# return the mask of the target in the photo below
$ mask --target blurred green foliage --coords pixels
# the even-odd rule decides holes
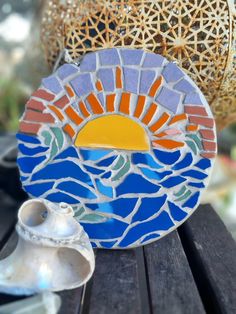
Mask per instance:
[[[21,82],[16,79],[10,79],[8,80],[4,79],[0,79],[0,132],[7,131],[16,131],[18,127],[19,119],[23,110],[27,98],[27,94],[24,87]]]

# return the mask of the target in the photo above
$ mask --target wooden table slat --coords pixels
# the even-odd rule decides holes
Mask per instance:
[[[195,314],[205,313],[205,311],[190,269],[178,235],[176,231],[175,231],[156,242],[150,244],[144,247],[145,254],[148,273],[150,292],[151,293],[152,307],[153,314],[160,313],[189,314]]]
[[[186,251],[188,251],[190,263],[193,267],[193,271],[197,272],[195,278],[203,292],[202,294],[208,312],[221,313],[236,313],[236,244],[232,237],[219,217],[210,205],[201,206],[186,223],[180,229],[181,236],[184,246],[186,246]],[[194,263],[191,258],[194,258],[197,265],[194,271]],[[187,240],[187,246],[185,243]]]

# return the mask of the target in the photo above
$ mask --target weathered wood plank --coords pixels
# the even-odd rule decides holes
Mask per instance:
[[[149,284],[152,308],[152,313],[170,314],[195,314],[205,313],[203,305],[196,286],[186,257],[182,247],[181,242],[176,231],[158,241],[144,247],[147,271],[148,272]]]
[[[77,288],[77,289],[62,291],[57,293],[61,298],[62,304],[58,314],[79,314],[81,306],[81,304],[83,288]]]
[[[135,250],[119,251],[98,250],[97,252],[95,273],[90,286],[91,292],[89,303],[89,309],[86,305],[86,311],[82,311],[82,313],[97,314],[129,314],[149,313],[149,308],[146,309],[146,312],[142,312],[142,308],[140,290],[140,285],[138,271],[138,265]]]
[[[219,313],[236,313],[236,244],[232,237],[219,217],[210,205],[203,206],[200,206],[190,219],[180,228],[180,232],[183,244],[188,255],[190,263],[194,265],[196,262],[195,269],[193,266],[193,274],[195,271],[195,279],[201,290],[206,309],[210,312]],[[191,242],[187,240],[191,238]],[[194,258],[195,262],[192,261]]]

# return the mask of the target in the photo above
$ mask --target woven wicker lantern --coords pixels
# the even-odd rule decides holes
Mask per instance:
[[[219,130],[236,120],[236,83],[235,12],[234,0],[126,0],[52,0],[46,4],[42,27],[42,40],[49,65],[53,66],[61,51],[66,48],[73,60],[88,52],[115,46],[126,46],[134,48],[140,48],[164,55],[170,60],[177,61],[180,66],[184,68],[201,89],[207,98],[214,113]]]

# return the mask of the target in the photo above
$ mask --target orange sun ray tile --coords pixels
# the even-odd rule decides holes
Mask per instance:
[[[116,70],[116,88],[120,88],[119,89],[123,87],[122,80],[122,72],[120,67],[117,67]]]
[[[48,105],[49,108],[56,114],[58,118],[62,121],[64,120],[64,117],[60,110],[56,107],[52,105]]]
[[[102,84],[100,80],[99,79],[96,83],[96,87],[99,92],[103,90],[103,88]]]
[[[84,102],[82,101],[79,102],[79,107],[81,111],[81,112],[85,118],[89,117],[90,115],[89,111],[88,111]]]
[[[127,114],[131,113],[130,112],[130,100],[131,94],[129,93],[122,93],[120,104],[120,108],[119,106],[120,112]]]
[[[158,104],[152,103],[149,108],[147,112],[142,120],[143,123],[147,125],[152,119],[156,111],[158,106],[156,105]]]
[[[146,99],[147,98],[143,95],[139,95],[136,107],[134,114],[134,117],[139,118],[141,115],[142,114]]]
[[[153,84],[150,89],[149,94],[150,97],[154,97],[156,94],[158,90],[162,84],[163,80],[163,78],[161,75]]]
[[[89,95],[88,95],[87,99],[90,105],[91,105],[91,110],[92,108],[93,113],[98,114],[100,114],[104,112],[103,108],[97,97],[92,93]]]
[[[180,114],[173,117],[169,123],[169,125],[173,125],[173,124],[183,120],[186,120],[187,119],[187,115],[184,113],[182,114]]]
[[[65,112],[70,119],[76,124],[78,125],[82,123],[83,122],[83,118],[79,116],[75,110],[70,106],[68,106],[65,110]]]
[[[191,132],[198,131],[199,127],[198,125],[190,124],[186,126],[186,131]]]
[[[152,142],[154,145],[154,146],[158,145],[168,149],[173,149],[183,147],[185,144],[182,142],[171,140],[165,139],[161,139],[159,140],[155,140]]]
[[[106,96],[106,104],[107,112],[114,112],[115,108],[114,109],[114,105],[116,94],[110,94]]]
[[[152,132],[156,132],[158,130],[169,120],[170,116],[168,113],[164,112],[160,118],[149,128]]]
[[[75,94],[72,88],[68,85],[65,86],[68,96],[69,94],[69,97],[73,98],[75,95]]]
[[[75,130],[68,124],[66,124],[63,128],[64,131],[72,138],[73,138],[75,134]]]

